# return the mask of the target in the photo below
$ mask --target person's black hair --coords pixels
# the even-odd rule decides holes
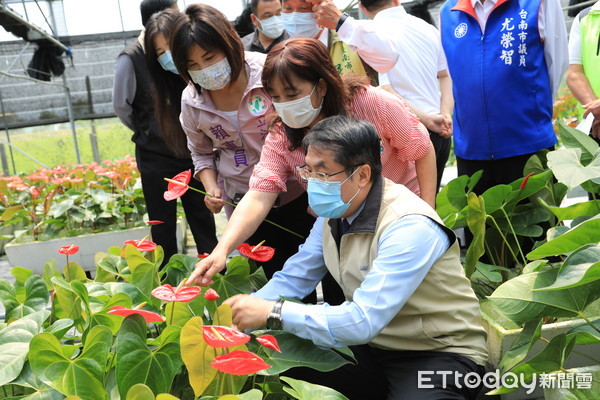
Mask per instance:
[[[388,6],[391,2],[391,0],[360,0],[360,3],[364,6],[367,11],[372,12],[377,10],[383,7]]]
[[[167,41],[170,36],[174,21],[181,13],[174,9],[169,8],[161,12],[154,14],[147,22],[144,42],[146,63],[152,83],[152,95],[156,120],[159,125],[163,139],[168,147],[179,158],[189,158],[190,152],[187,146],[187,139],[179,121],[179,117],[181,110],[181,95],[186,86],[185,81],[172,72],[164,70],[158,61],[155,44],[155,39],[159,34],[164,36]]]
[[[234,19],[233,25],[235,30],[241,38],[249,34],[254,32],[255,28],[252,23],[250,15],[252,14],[252,10],[249,4],[235,20]]]
[[[323,119],[312,127],[302,141],[305,155],[309,147],[318,151],[328,150],[333,152],[333,160],[349,170],[357,166],[365,164],[369,165],[371,169],[371,181],[381,174],[382,168],[380,153],[381,146],[380,139],[373,125],[368,122],[341,115],[337,115]]]
[[[261,2],[271,2],[276,1],[281,2],[281,0],[251,0],[250,5],[251,13],[258,17],[257,14],[258,4]]]
[[[145,27],[148,21],[153,14],[174,6],[177,2],[177,0],[143,0],[140,4],[140,10],[141,14],[142,24]]]

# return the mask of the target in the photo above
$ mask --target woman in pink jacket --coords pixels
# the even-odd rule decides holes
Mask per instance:
[[[249,189],[249,181],[255,164],[259,161],[262,148],[268,133],[269,118],[275,113],[270,97],[265,91],[261,82],[261,74],[266,55],[250,52],[244,53],[242,43],[233,27],[223,14],[208,5],[192,4],[174,22],[170,45],[175,65],[180,75],[188,84],[182,95],[180,122],[185,133],[195,169],[194,175],[213,197],[205,196],[205,203],[212,212],[219,213],[224,206],[229,217],[234,209],[223,201],[238,203]],[[295,178],[287,181],[285,190],[277,197],[266,218],[306,237],[314,221],[306,212],[308,201],[302,185]],[[266,245],[276,248],[275,257],[263,266],[268,277],[281,268],[285,260],[294,253],[304,240],[264,222],[247,242],[254,245],[265,239]]]

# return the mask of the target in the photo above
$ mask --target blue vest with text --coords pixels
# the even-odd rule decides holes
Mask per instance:
[[[453,121],[454,150],[458,157],[471,160],[492,160],[532,153],[554,145],[557,140],[552,125],[552,115],[553,107],[550,81],[544,55],[544,49],[538,29],[538,14],[541,0],[499,0],[489,16],[483,34],[470,0],[448,0],[441,9],[440,14],[442,43],[448,62],[449,71],[452,79],[455,102]]]

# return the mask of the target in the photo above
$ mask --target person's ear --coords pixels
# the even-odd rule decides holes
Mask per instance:
[[[359,188],[363,188],[367,186],[371,179],[372,170],[369,164],[364,164],[359,167],[359,170],[357,171],[358,179],[359,177],[358,183]]]
[[[252,23],[255,27],[259,28],[259,21],[257,17],[253,14],[250,14],[250,18]]]
[[[325,97],[325,96],[327,92],[327,85],[326,81],[322,78],[320,78],[318,83],[317,86],[317,91],[318,93],[322,98]]]

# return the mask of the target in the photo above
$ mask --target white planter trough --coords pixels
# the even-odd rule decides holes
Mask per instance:
[[[522,330],[519,328],[506,328],[514,324],[505,321],[501,324],[502,317],[498,314],[489,306],[482,306],[482,319],[483,325],[487,333],[487,346],[489,354],[489,363],[494,370],[498,368],[499,363],[503,356],[509,349]],[[596,364],[591,359],[585,356],[586,355],[595,359],[600,359],[600,344],[592,344],[590,345],[576,345],[570,355],[566,364],[566,368],[585,367]],[[578,326],[586,324],[582,319],[575,319],[542,325],[542,337],[550,340],[560,334],[565,333]],[[544,399],[544,389],[538,385],[532,393],[527,394],[525,389],[522,388],[513,392],[501,395],[501,400],[528,400],[533,399],[540,400]],[[542,341],[538,341],[534,346],[533,350],[528,357],[529,358],[537,354],[545,347],[546,343]]]
[[[69,256],[69,261],[75,262],[81,265],[85,271],[95,271],[95,254],[99,252],[106,252],[110,246],[122,246],[124,241],[141,239],[150,234],[150,226],[143,226],[124,230],[82,235],[71,237],[24,243],[10,243],[6,245],[5,249],[9,262],[12,266],[18,266],[32,270],[35,274],[42,274],[45,263],[50,259],[57,259],[59,265],[64,265],[66,261],[65,256],[58,253],[58,248],[71,245],[79,246],[79,251],[75,254]],[[184,219],[177,223],[177,242],[179,253],[185,248],[185,242],[187,225]]]

